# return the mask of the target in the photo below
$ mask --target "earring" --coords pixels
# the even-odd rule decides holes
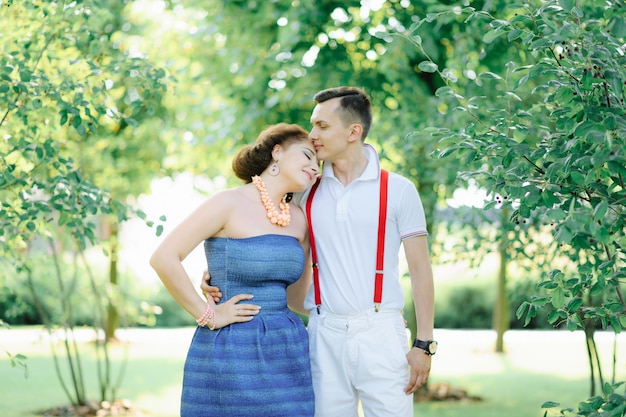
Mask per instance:
[[[269,170],[269,174],[273,176],[277,176],[279,174],[280,170],[277,164],[277,161],[274,161],[270,166]]]

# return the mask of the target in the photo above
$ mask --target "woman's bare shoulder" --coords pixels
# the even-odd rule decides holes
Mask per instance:
[[[213,194],[206,199],[203,204],[212,204],[229,206],[235,204],[241,203],[241,201],[245,198],[245,194],[242,190],[242,187],[237,187],[235,188],[231,188],[218,191]]]

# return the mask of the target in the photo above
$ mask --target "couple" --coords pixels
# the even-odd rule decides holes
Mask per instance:
[[[372,120],[371,102],[363,90],[352,87],[336,87],[319,92],[315,97],[316,104],[311,117],[312,129],[309,134],[297,125],[278,124],[260,133],[254,145],[245,146],[233,160],[233,172],[247,184],[212,196],[167,236],[152,256],[151,263],[171,295],[199,322],[185,364],[181,416],[281,416],[356,417],[359,399],[366,417],[413,416],[412,392],[426,382],[437,343],[433,341],[433,281],[426,239],[425,217],[417,191],[410,181],[398,175],[381,173],[377,154],[371,146],[363,144]],[[403,311],[403,294],[399,279],[398,254],[401,242],[406,253],[419,331],[411,349],[407,349]],[[203,240],[206,254],[213,289],[203,282],[203,290],[214,295],[205,301],[198,295],[180,262]],[[308,330],[289,308],[309,315]],[[321,181],[313,185],[319,175],[317,158],[325,161]],[[292,203],[284,196],[297,192]],[[309,253],[313,256],[314,268],[310,268]]]

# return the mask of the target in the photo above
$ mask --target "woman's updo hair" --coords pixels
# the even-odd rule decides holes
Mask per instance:
[[[232,163],[232,168],[237,177],[241,179],[246,183],[250,183],[253,176],[261,174],[269,165],[273,160],[272,155],[272,151],[275,145],[279,145],[286,147],[295,142],[309,141],[308,132],[300,126],[295,124],[279,123],[268,127],[261,132],[253,145],[245,145],[235,156]]]

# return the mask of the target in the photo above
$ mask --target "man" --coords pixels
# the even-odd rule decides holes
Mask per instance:
[[[427,381],[436,344],[433,340],[434,304],[434,285],[428,251],[425,215],[416,187],[406,178],[390,172],[388,180],[387,212],[384,237],[384,268],[382,272],[382,300],[374,299],[377,255],[383,248],[378,247],[381,172],[377,152],[364,142],[371,126],[372,114],[370,99],[362,89],[351,87],[339,87],[321,91],[314,96],[316,104],[311,117],[312,129],[310,134],[319,159],[324,161],[321,179],[310,204],[311,245],[315,247],[319,284],[311,286],[303,306],[309,311],[308,325],[316,417],[356,417],[360,399],[365,417],[407,417],[413,415],[412,394]],[[414,347],[408,350],[403,315],[403,292],[399,277],[398,255],[401,243],[404,248],[411,280],[418,328]],[[294,197],[297,203],[305,208],[310,191]],[[208,293],[208,286],[203,282],[202,289]],[[316,287],[320,290],[316,302]]]

